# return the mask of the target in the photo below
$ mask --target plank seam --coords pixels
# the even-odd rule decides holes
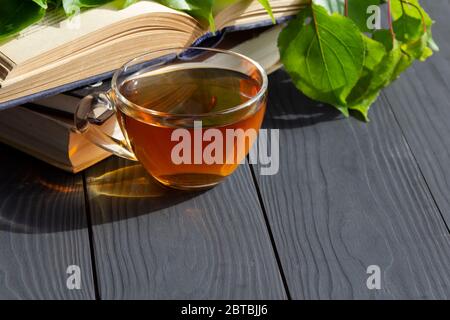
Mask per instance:
[[[287,281],[282,265],[281,259],[276,247],[275,239],[272,230],[270,226],[268,217],[266,209],[264,204],[262,195],[260,191],[254,169],[254,166],[249,164],[251,174],[252,178],[256,191],[259,202],[262,210],[263,216],[270,240],[275,257],[278,268],[287,297],[288,300],[292,300]]]
[[[86,219],[87,219],[88,234],[90,253],[92,270],[95,296],[95,300],[101,300],[100,292],[98,283],[97,270],[97,266],[95,256],[95,254],[93,228],[91,216],[91,210],[90,203],[88,197],[87,183],[85,171],[82,175],[83,185],[83,191],[84,195]]]
[[[382,91],[382,95],[386,100],[395,121],[397,123],[403,138],[405,142],[406,146],[410,152],[413,159],[417,166],[419,172],[431,197],[432,200],[435,205],[441,219],[442,220],[447,231],[450,235],[450,228],[446,221],[439,205],[433,193],[419,162],[417,159],[409,142],[401,124],[387,95]]]

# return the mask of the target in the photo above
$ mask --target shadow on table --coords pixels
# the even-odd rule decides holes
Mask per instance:
[[[170,189],[163,186],[150,177],[141,166],[130,162],[120,162],[119,166],[116,161],[122,161],[113,158],[106,160],[106,164],[113,163],[116,169],[104,170],[105,173],[87,179],[87,189],[83,188],[83,174],[74,175],[60,170],[4,145],[0,144],[0,231],[29,234],[50,233],[83,229],[87,229],[87,208],[91,209],[91,218],[93,225],[128,219],[162,210],[171,207],[200,195],[203,192],[187,192]],[[92,207],[102,202],[102,206],[112,212],[103,212],[97,208]],[[104,169],[105,163],[99,165]],[[89,194],[85,198],[85,190]]]
[[[55,168],[13,149],[0,144],[0,231],[23,233],[49,233],[87,228],[88,216],[93,225],[128,219],[160,211],[178,205],[198,196],[202,192],[186,192],[174,190],[164,187],[150,177],[140,165],[115,158],[109,159],[94,167],[86,181],[86,189],[83,184],[83,174],[74,175]],[[310,100],[297,90],[283,71],[279,71],[270,76],[269,105],[264,124],[264,128],[298,128],[312,125],[320,122],[335,121],[343,118],[339,112],[333,108]],[[180,211],[190,210],[190,203],[179,207]]]
[[[307,127],[318,123],[325,122],[335,121],[344,119],[343,115],[333,107],[310,99],[299,91],[292,82],[287,73],[282,70],[276,72],[269,77],[269,95],[267,111],[263,125],[264,128],[285,129]]]
[[[136,163],[117,158],[112,160],[114,169],[109,170],[105,170],[105,173],[88,178],[86,182],[87,187],[86,191],[89,197],[88,201],[90,205],[101,206],[101,208],[89,207],[92,215],[93,224],[106,223],[113,221],[119,216],[125,216],[128,218],[160,211],[187,201],[202,194],[208,190],[198,191],[185,191],[169,188],[164,186],[151,177],[141,165]],[[109,204],[114,204],[115,207],[110,209],[116,213],[103,214],[99,218],[98,213],[103,211]],[[121,209],[127,213],[122,215],[120,205],[128,207]]]

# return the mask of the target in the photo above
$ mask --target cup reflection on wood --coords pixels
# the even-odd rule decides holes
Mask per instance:
[[[181,48],[176,53],[160,52],[163,59],[155,59],[155,53],[135,59],[116,73],[113,79],[112,90],[106,94],[84,98],[76,115],[77,128],[82,131],[96,144],[121,156],[139,161],[154,178],[166,186],[182,189],[202,189],[214,186],[232,173],[244,159],[254,142],[261,125],[266,107],[267,93],[267,77],[263,69],[255,62],[241,55],[221,50],[197,48]],[[123,139],[116,139],[101,128],[104,123],[112,115],[116,116],[123,135]]]

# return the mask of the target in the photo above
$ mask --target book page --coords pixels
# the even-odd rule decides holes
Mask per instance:
[[[234,3],[226,7],[217,13],[215,17],[217,25],[221,28],[230,26],[250,24],[265,20],[270,20],[270,17],[259,1],[255,0],[242,0]],[[310,0],[270,0],[270,2],[274,16],[277,18],[284,16],[293,12],[297,13],[299,9],[312,1]]]
[[[231,48],[230,50],[244,55],[256,61],[268,72],[275,66],[279,64],[280,58],[279,51],[277,45],[277,40],[279,35],[283,28],[283,25],[277,25],[265,31],[256,37],[242,43]]]
[[[24,30],[15,39],[11,40],[4,44],[0,45],[0,52],[12,60],[15,64],[19,64],[23,62],[76,39],[110,25],[135,16],[151,13],[171,13],[185,15],[183,13],[176,11],[152,1],[140,1],[124,9],[118,10],[114,2],[97,8],[96,9],[83,11],[72,18],[65,17],[64,13],[59,13],[50,14],[38,23]]]

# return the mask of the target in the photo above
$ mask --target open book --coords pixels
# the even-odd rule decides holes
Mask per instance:
[[[35,157],[67,171],[78,172],[96,163],[111,155],[90,142],[83,135],[74,131],[74,113],[81,99],[85,96],[95,91],[106,91],[110,86],[110,80],[105,80],[104,82],[38,100],[31,103],[0,111],[0,142],[6,143]],[[248,56],[259,62],[269,74],[280,66],[278,49],[275,42],[283,26],[274,26],[268,28],[228,33],[218,47],[224,49],[228,49]],[[110,128],[112,133],[120,129],[116,122]]]
[[[38,97],[48,96],[75,88],[93,81],[111,77],[111,72],[131,59],[149,51],[174,47],[182,47],[200,43],[212,35],[208,28],[187,14],[171,9],[152,1],[140,1],[119,11],[110,4],[83,12],[74,18],[69,19],[51,15],[36,25],[24,30],[20,36],[0,45],[0,109],[27,102]],[[258,1],[243,0],[228,6],[215,16],[217,30],[236,29],[271,23],[270,17]],[[280,19],[295,15],[308,0],[270,0],[275,18]]]

